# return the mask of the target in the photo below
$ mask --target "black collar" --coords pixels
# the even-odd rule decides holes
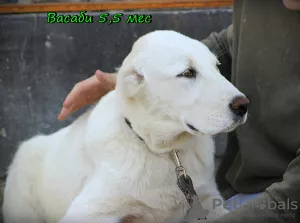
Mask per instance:
[[[141,141],[145,142],[143,138],[138,135],[133,129],[130,121],[126,118],[124,118],[126,123],[133,131]]]

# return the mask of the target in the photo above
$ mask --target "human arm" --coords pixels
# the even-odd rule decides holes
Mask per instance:
[[[252,200],[248,202],[243,206],[233,211],[213,222],[214,223],[241,223],[239,222],[248,223],[263,223],[267,222],[278,223],[296,223],[300,221],[300,208],[299,210],[300,202],[300,149],[299,149],[294,160],[290,163],[283,176],[283,180],[281,182],[272,184],[271,186],[267,188],[263,194],[257,198]]]

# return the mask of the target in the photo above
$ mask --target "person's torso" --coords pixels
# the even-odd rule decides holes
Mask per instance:
[[[238,153],[227,173],[226,178],[235,191],[243,193],[254,193],[262,191],[275,182],[280,181],[288,165],[295,157],[300,145],[300,12],[292,11],[285,8],[281,0],[235,0],[233,21],[234,25],[232,83],[250,99],[250,103],[248,121],[236,130]]]

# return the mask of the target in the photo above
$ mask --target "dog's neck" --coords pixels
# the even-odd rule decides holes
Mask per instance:
[[[150,150],[156,153],[165,153],[175,149],[179,150],[183,148],[187,148],[192,141],[194,136],[184,130],[177,122],[173,120],[169,117],[163,116],[151,110],[137,102],[133,99],[124,99],[125,102],[122,111],[123,111],[124,121],[125,123],[125,117],[130,123],[131,131],[134,131],[136,135],[142,139],[146,144]]]

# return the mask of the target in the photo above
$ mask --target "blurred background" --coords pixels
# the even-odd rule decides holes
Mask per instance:
[[[67,125],[82,113],[86,108],[75,113],[65,121],[59,122],[57,117],[66,96],[76,83],[94,74],[96,69],[111,72],[121,63],[130,50],[134,41],[143,34],[159,29],[175,30],[196,39],[201,40],[212,32],[221,30],[231,23],[232,12],[231,7],[233,1],[215,0],[175,1],[167,0],[153,1],[141,0],[0,0],[0,175],[3,180],[6,170],[19,143],[24,140],[36,134],[49,134]],[[152,22],[141,24],[127,24],[123,19],[119,24],[97,23],[100,14],[107,12],[112,15],[116,13],[124,13],[124,17],[133,14],[152,15]],[[94,16],[94,22],[78,24],[74,23],[47,23],[47,12],[56,12],[60,15],[78,15],[83,9],[87,11],[86,15]],[[216,137],[217,149],[217,164],[222,156],[226,143],[226,135],[221,135]]]

